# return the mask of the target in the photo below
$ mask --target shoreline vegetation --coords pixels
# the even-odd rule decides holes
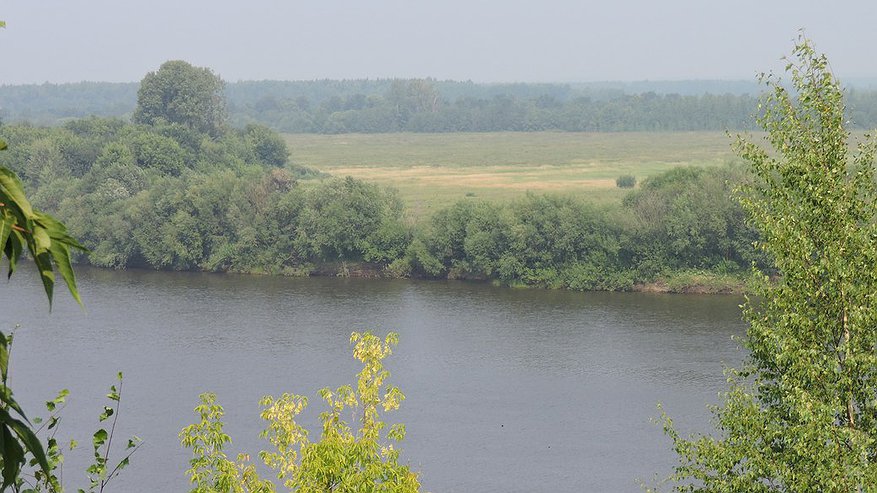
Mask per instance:
[[[598,181],[556,192],[505,189],[490,197],[461,184],[456,196],[430,195],[429,185],[415,183],[402,186],[401,192],[390,182],[377,179],[332,176],[336,170],[313,159],[289,161],[288,140],[266,128],[226,129],[214,138],[174,124],[139,125],[113,119],[88,118],[53,128],[0,125],[0,137],[11,143],[0,163],[18,173],[35,205],[60,218],[91,252],[73,260],[101,267],[264,274],[473,280],[508,286],[589,291],[633,291],[683,293],[741,293],[753,264],[760,268],[769,264],[753,245],[757,238],[731,194],[747,178],[741,166],[716,150],[700,151],[705,159],[684,160],[683,143],[717,138],[688,134],[636,134],[636,144],[620,152],[623,136],[614,135],[603,156],[580,166],[584,173],[634,175],[636,187],[624,189]],[[561,161],[574,159],[579,134],[526,134],[543,160],[557,160],[557,168],[574,167]],[[477,148],[468,142],[469,159],[459,159],[456,170],[483,171],[482,180],[500,189],[508,174],[494,173],[477,158]],[[389,151],[364,153],[370,160],[387,162],[385,177],[400,169],[405,157],[388,157],[392,152],[411,153],[411,146],[388,145]],[[435,159],[451,159],[459,139],[471,140],[471,136],[456,134],[426,138],[443,140],[444,154]],[[540,138],[555,143],[565,139],[567,145],[539,146]],[[376,144],[359,136],[355,141],[365,146]],[[486,140],[507,138],[485,134]],[[380,134],[376,139],[400,139]],[[492,156],[488,145],[482,155]]]
[[[73,260],[116,269],[139,267],[157,270],[473,280],[515,287],[525,286],[583,291],[638,291],[696,293],[738,293],[753,266],[766,272],[771,262],[753,245],[759,238],[732,194],[748,179],[744,169],[717,132],[639,132],[635,133],[505,132],[376,133],[316,136],[282,135],[265,125],[229,126],[222,81],[211,70],[171,60],[143,78],[131,119],[92,117],[70,120],[52,128],[10,123],[0,126],[0,137],[10,144],[0,163],[18,174],[32,203],[60,219],[88,250]],[[395,118],[445,114],[417,105],[423,94],[435,92],[430,81],[395,81],[386,96],[372,100],[376,108],[395,109]],[[684,99],[650,97],[623,100],[647,115],[651,103],[683,104]],[[407,129],[393,124],[381,131]]]
[[[725,274],[702,270],[682,270],[663,274],[652,281],[635,283],[623,289],[586,290],[590,291],[619,291],[666,294],[690,294],[735,295],[744,294],[748,276],[741,273],[733,274]],[[373,279],[399,279],[403,277],[389,273],[383,265],[358,262],[345,262],[343,263],[328,263],[277,273],[224,271],[228,273],[242,275],[276,275],[292,277],[331,277]],[[427,281],[434,280],[443,280],[488,283],[513,289],[553,289],[549,286],[524,284],[520,282],[502,283],[494,279],[460,277],[440,279],[427,276],[410,275],[403,278],[408,278]]]

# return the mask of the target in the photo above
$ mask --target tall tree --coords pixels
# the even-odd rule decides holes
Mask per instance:
[[[808,40],[801,37],[785,67],[791,78],[790,87],[771,75],[763,78],[770,89],[762,102],[763,116],[758,120],[766,131],[772,151],[741,138],[736,145],[741,155],[750,162],[755,181],[742,191],[742,203],[762,236],[761,247],[774,258],[778,275],[772,280],[762,279],[743,309],[749,326],[745,343],[750,355],[743,369],[732,373],[731,386],[724,403],[714,409],[717,434],[682,438],[668,419],[666,429],[681,460],[675,475],[677,491],[745,492],[846,492],[877,491],[877,252],[877,186],[875,182],[875,140],[866,138],[851,156],[848,132],[845,128],[843,93],[824,56],[816,53]]]
[[[175,60],[163,63],[158,71],[148,73],[141,82],[134,117],[134,122],[150,125],[163,122],[180,124],[215,137],[221,133],[226,117],[225,100],[223,94],[224,82],[208,68],[195,67],[185,61]]]

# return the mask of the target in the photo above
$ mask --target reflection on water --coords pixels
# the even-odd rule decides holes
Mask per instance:
[[[79,308],[61,291],[51,315],[35,275],[24,271],[0,289],[4,300],[0,322],[6,328],[21,322],[14,349],[11,379],[20,399],[33,410],[62,387],[73,391],[61,430],[85,442],[95,428],[102,397],[118,369],[126,372],[120,433],[139,435],[147,441],[113,489],[129,492],[185,491],[188,454],[179,447],[177,431],[192,420],[198,392],[215,391],[227,411],[228,431],[235,440],[229,455],[260,450],[257,400],[263,395],[289,391],[313,396],[318,388],[351,383],[357,370],[347,343],[351,331],[400,332],[401,345],[387,362],[393,381],[409,396],[394,419],[406,423],[408,430],[403,456],[421,471],[425,491],[443,492],[574,491],[640,491],[636,479],[650,480],[656,472],[666,473],[673,462],[666,439],[652,422],[659,401],[684,428],[704,430],[709,416],[705,407],[724,386],[723,364],[736,365],[743,355],[730,337],[743,333],[737,298],[720,296],[595,293],[505,289],[482,284],[317,278],[306,279],[208,274],[104,271],[82,267],[78,270],[86,311]],[[64,476],[78,487],[87,450],[71,455]],[[320,401],[314,397],[306,421],[313,425]]]

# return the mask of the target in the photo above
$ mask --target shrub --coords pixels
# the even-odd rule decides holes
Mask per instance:
[[[634,188],[636,184],[636,180],[635,176],[631,175],[620,175],[616,180],[616,186],[619,188]]]

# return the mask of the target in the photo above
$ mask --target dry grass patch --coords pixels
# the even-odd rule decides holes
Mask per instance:
[[[430,134],[399,133],[395,134],[285,135],[293,161],[338,176],[350,176],[396,188],[416,217],[462,199],[508,200],[528,191],[574,194],[599,202],[618,201],[626,193],[615,188],[615,179],[622,174],[634,175],[639,182],[651,175],[684,165],[717,166],[734,159],[727,136],[720,132],[625,133],[500,132],[496,133]]]

